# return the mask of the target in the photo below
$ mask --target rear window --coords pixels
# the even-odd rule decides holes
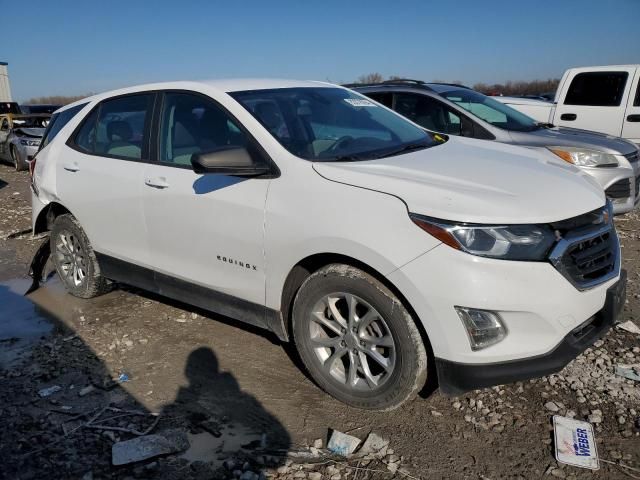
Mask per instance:
[[[587,72],[580,73],[573,78],[564,103],[570,105],[609,106],[619,106],[623,96],[626,83],[628,76],[628,72]]]
[[[81,110],[88,104],[84,103],[70,108],[61,112],[57,113],[52,116],[46,129],[39,149],[40,150],[47,146],[57,135],[66,124]]]

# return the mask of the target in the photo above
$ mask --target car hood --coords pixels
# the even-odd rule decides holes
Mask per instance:
[[[518,145],[543,147],[548,146],[565,146],[582,147],[596,150],[612,154],[619,154],[626,155],[634,152],[638,148],[635,144],[621,138],[601,133],[578,129],[562,127],[554,127],[552,128],[544,128],[531,132],[517,132],[513,131],[509,132],[512,139]]]
[[[315,162],[313,166],[317,173],[329,180],[391,194],[403,200],[411,212],[446,220],[475,223],[498,224],[548,223],[573,217],[600,207],[606,202],[602,189],[591,177],[549,153],[493,142],[451,137],[447,143],[427,149],[382,159],[356,162]]]
[[[20,135],[23,135],[36,138],[42,138],[42,137],[44,133],[45,129],[41,128],[21,128],[19,127],[15,129],[15,132]]]

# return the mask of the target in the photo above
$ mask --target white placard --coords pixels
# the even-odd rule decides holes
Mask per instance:
[[[595,439],[592,426],[590,423],[560,416],[553,416],[555,447],[555,455],[558,462],[578,467],[595,470],[599,469],[599,464]]]

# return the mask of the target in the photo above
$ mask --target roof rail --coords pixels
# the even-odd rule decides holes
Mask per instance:
[[[388,84],[407,83],[412,83],[422,85],[427,83],[421,80],[420,80],[404,78],[399,78],[395,79],[391,79],[381,82],[383,84]]]
[[[462,88],[469,89],[471,90],[472,88],[462,84],[453,83],[441,82],[428,82],[428,83],[436,85],[453,86]]]

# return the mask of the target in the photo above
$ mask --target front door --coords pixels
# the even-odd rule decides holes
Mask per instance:
[[[0,158],[8,158],[8,146],[7,142],[8,136],[10,132],[10,123],[8,117],[3,117],[5,118],[0,118]]]
[[[640,145],[640,68],[637,68],[632,87],[627,109],[624,116],[622,136],[624,138],[629,139]]]
[[[221,147],[237,146],[244,147],[251,141],[235,120],[211,99],[195,93],[167,92],[164,96],[159,118],[157,162],[148,164],[145,170],[143,200],[150,253],[161,293],[184,299],[194,304],[225,313],[224,308],[218,308],[217,302],[228,303],[231,297],[239,298],[257,307],[263,307],[265,299],[264,220],[264,208],[270,180],[261,178],[246,178],[216,174],[196,174],[192,169],[190,161],[193,154],[211,151]]]
[[[603,71],[574,72],[566,79],[565,84],[568,88],[564,87],[557,105],[553,123],[556,125],[595,131],[617,136],[621,136],[624,113],[628,98],[629,86],[632,81],[635,72],[635,68],[617,67],[610,71]]]

